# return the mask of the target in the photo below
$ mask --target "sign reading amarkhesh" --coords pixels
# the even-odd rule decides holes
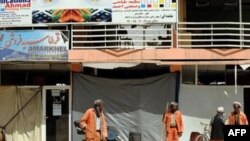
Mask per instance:
[[[22,61],[28,60],[30,61],[35,60],[39,60],[62,61],[66,61],[68,58],[69,39],[68,31],[50,30],[23,30],[17,31],[8,30],[4,31],[0,31],[0,61],[10,61],[15,60]]]

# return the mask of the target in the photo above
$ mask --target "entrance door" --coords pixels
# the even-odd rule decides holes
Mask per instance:
[[[69,113],[71,113],[70,109],[70,98],[71,100],[70,87],[68,86],[44,86],[43,89],[43,113],[44,117],[43,122],[43,128],[42,141],[71,141],[70,134],[70,118]]]
[[[249,104],[250,96],[250,87],[245,87],[244,90],[244,111],[248,119],[249,122],[250,120],[250,102]]]

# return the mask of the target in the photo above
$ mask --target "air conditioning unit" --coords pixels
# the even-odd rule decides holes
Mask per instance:
[[[222,7],[224,4],[224,0],[210,0],[210,6],[213,7]]]
[[[238,6],[239,2],[239,0],[224,0],[224,6]]]
[[[196,0],[196,7],[205,7],[210,5],[210,1],[208,0]]]

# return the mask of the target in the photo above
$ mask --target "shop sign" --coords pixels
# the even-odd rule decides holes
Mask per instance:
[[[69,42],[68,38],[69,36],[69,32],[67,31],[51,30],[23,30],[19,31],[15,30],[8,30],[4,31],[0,31],[0,61],[32,61],[37,60],[60,61],[67,61],[68,59],[68,54]]]

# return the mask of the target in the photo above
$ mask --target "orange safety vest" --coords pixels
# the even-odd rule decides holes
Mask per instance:
[[[106,138],[107,138],[108,134],[107,131],[107,127],[106,123],[105,116],[102,111],[101,115],[100,113],[101,125],[101,137],[100,136],[98,132],[96,130],[96,117],[95,110],[92,108],[91,108],[87,110],[83,115],[80,121],[81,127],[85,127],[86,128],[85,133],[86,139],[89,139],[100,140],[100,138]]]
[[[183,125],[182,113],[179,111],[177,111],[173,114],[175,114],[175,119],[177,127],[177,131],[179,132],[183,132],[184,124]],[[166,114],[165,112],[164,121],[166,127],[167,133],[170,129],[171,116],[171,112],[167,112]]]
[[[240,123],[238,124],[243,125],[248,125],[248,121],[246,116],[244,112],[240,111],[239,116],[239,121]],[[235,125],[235,119],[236,121],[235,116],[234,112],[230,112],[229,114],[228,121],[229,125]]]

